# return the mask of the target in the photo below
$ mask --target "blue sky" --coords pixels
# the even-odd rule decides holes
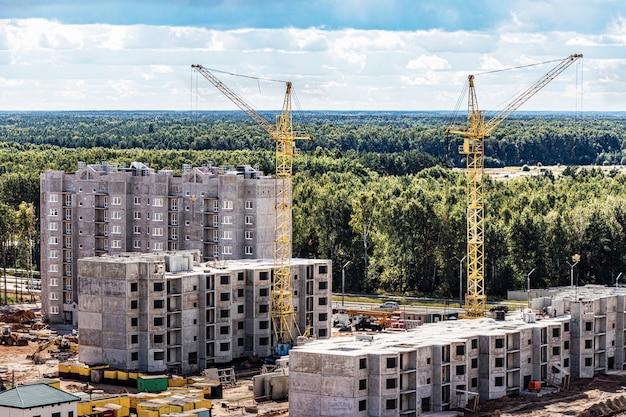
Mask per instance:
[[[598,111],[626,111],[626,3],[621,0],[592,2],[579,0],[521,1],[483,0],[472,1],[416,0],[107,0],[0,0],[0,110],[215,110],[236,108],[189,68],[196,62],[210,68],[257,77],[292,81],[302,110],[453,110],[468,74],[559,59],[578,52],[585,56],[524,105],[521,110]],[[556,63],[476,77],[476,90],[482,109],[497,110]],[[220,79],[257,109],[279,109],[285,84],[219,75]]]

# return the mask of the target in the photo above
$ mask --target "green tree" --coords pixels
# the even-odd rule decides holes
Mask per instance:
[[[352,215],[350,216],[349,225],[358,237],[361,244],[363,261],[363,280],[362,284],[366,291],[370,289],[368,274],[368,253],[372,244],[372,233],[374,233],[375,223],[377,216],[377,208],[380,202],[376,193],[371,190],[365,190],[358,193],[352,201]]]
[[[4,304],[8,304],[7,291],[7,256],[8,248],[12,243],[15,227],[15,212],[9,205],[0,202],[0,247],[2,252],[3,266],[3,284],[4,291],[3,298]]]
[[[17,235],[20,251],[19,259],[22,267],[28,271],[28,279],[29,283],[32,283],[33,251],[33,247],[36,236],[36,217],[33,203],[22,202],[19,206],[16,216]],[[33,298],[32,290],[30,288],[31,302]]]

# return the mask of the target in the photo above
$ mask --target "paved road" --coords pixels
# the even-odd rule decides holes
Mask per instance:
[[[460,314],[464,313],[464,309],[458,307],[458,302],[455,307],[452,305],[448,307],[446,306],[416,306],[400,305],[399,310],[397,311],[406,312],[427,314],[430,313],[438,313],[443,314],[456,313]],[[380,311],[385,311],[378,308],[380,303],[345,302],[344,302],[344,308],[349,309]],[[342,308],[341,302],[333,302],[333,309]]]

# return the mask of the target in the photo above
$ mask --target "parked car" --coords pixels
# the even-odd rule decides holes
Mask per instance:
[[[508,306],[504,305],[498,305],[489,309],[490,312],[501,311],[508,313],[509,309],[508,310]]]
[[[387,301],[379,306],[380,309],[384,309],[395,310],[399,309],[399,304],[396,302],[391,301]]]

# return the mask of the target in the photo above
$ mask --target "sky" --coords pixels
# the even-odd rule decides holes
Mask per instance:
[[[479,108],[497,112],[517,97],[523,90],[572,54],[584,55],[529,100],[519,110],[554,111],[626,111],[626,3],[622,0],[516,0],[42,0],[0,0],[0,111],[21,110],[237,110],[236,106],[190,66],[200,63],[256,110],[280,110],[284,97],[286,80],[293,83],[294,110],[379,110],[418,111],[467,109],[467,99],[461,96],[469,74],[473,74]]]

